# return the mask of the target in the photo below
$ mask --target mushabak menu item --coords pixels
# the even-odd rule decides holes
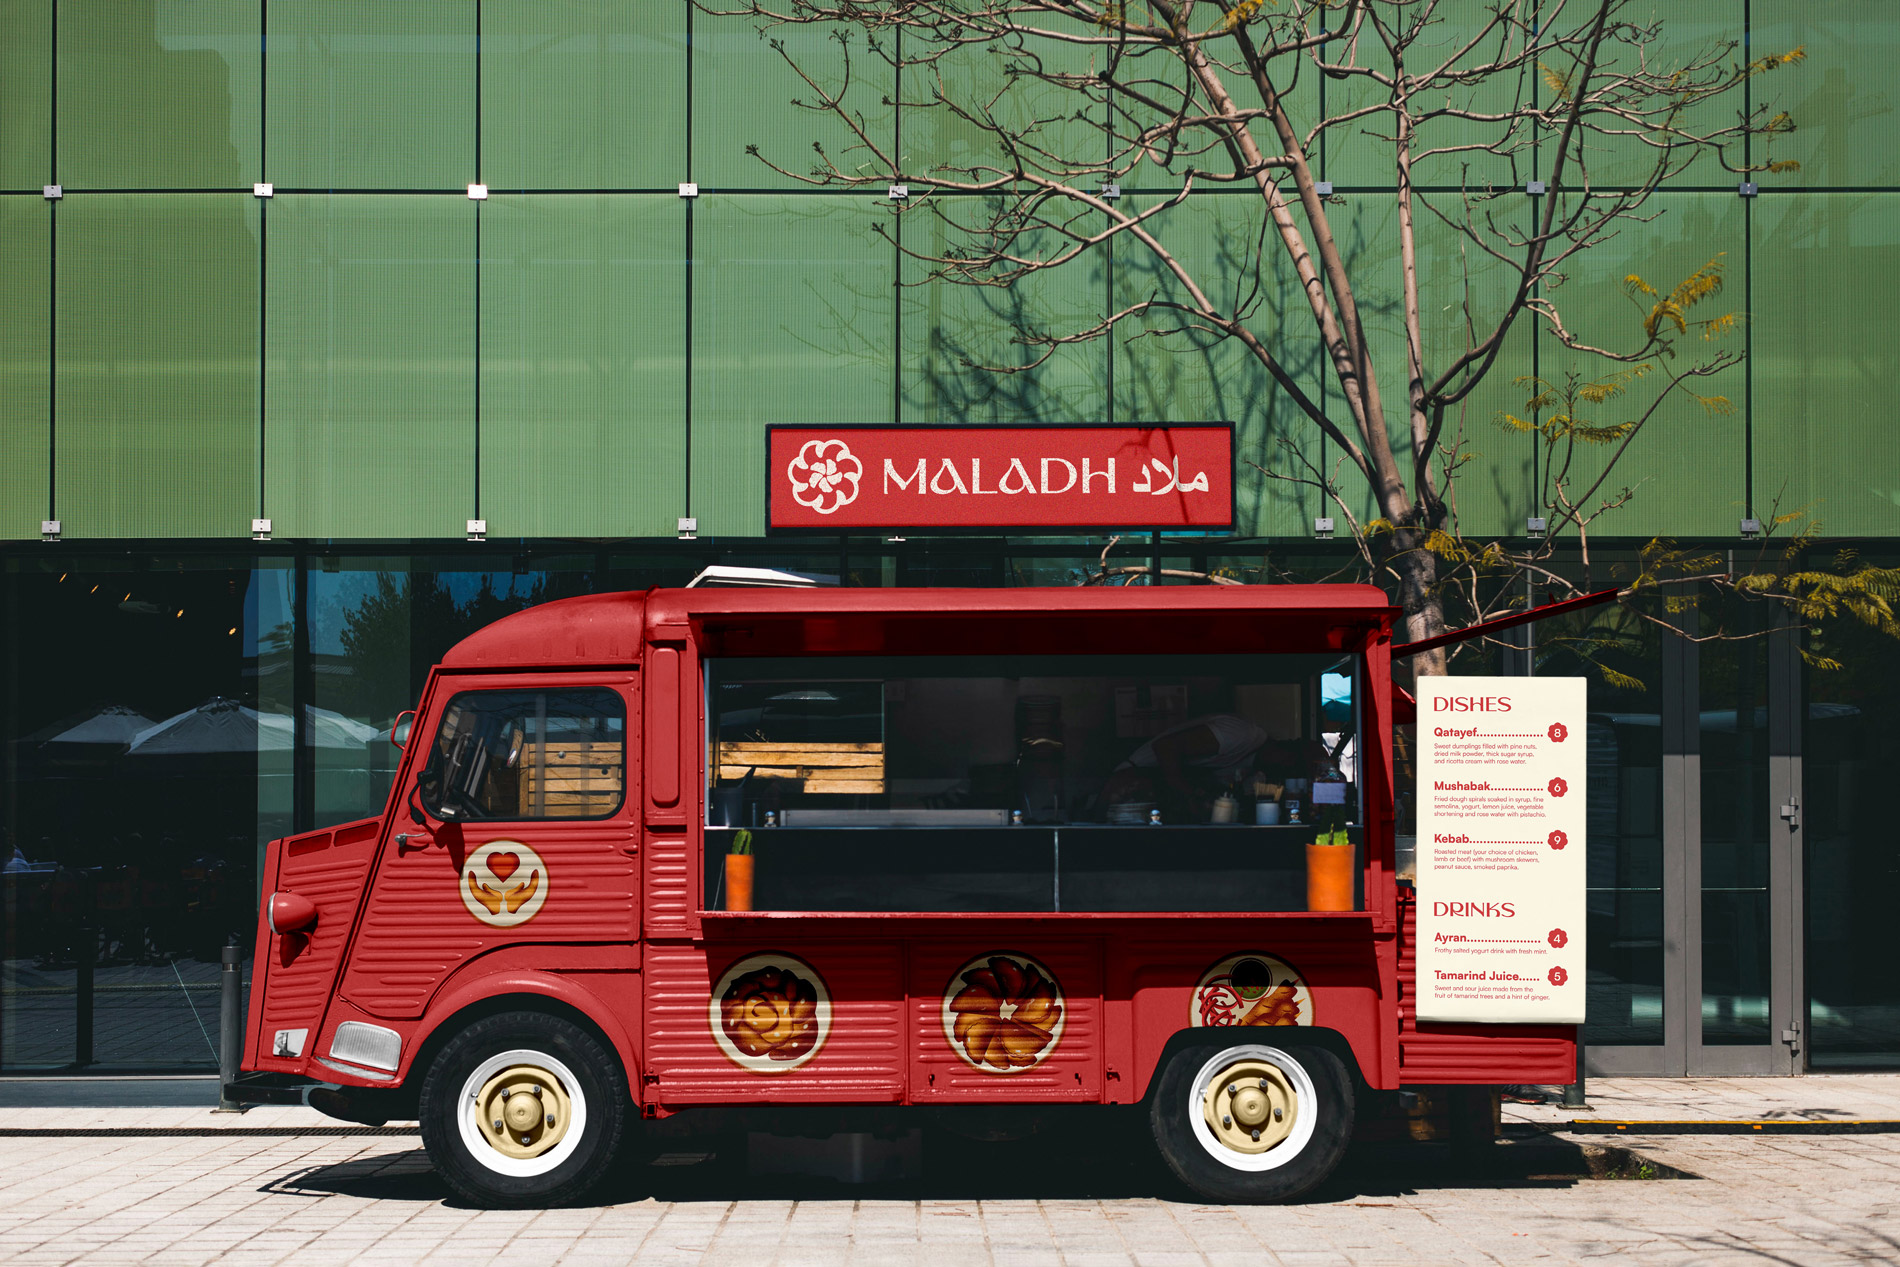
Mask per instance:
[[[1585,1009],[1585,795],[1587,771],[1586,682],[1581,678],[1422,678],[1418,694],[1417,990],[1421,1022],[1582,1023]]]

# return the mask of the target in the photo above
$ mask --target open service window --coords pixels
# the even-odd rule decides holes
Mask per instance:
[[[1306,847],[1324,832],[1342,832],[1356,859],[1363,858],[1356,743],[1361,672],[1358,656],[1332,654],[733,658],[707,660],[706,906],[708,910],[933,912],[1294,911],[1307,909]],[[751,853],[752,905],[725,891],[726,853]]]

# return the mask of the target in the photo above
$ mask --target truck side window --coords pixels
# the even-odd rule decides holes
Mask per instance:
[[[418,786],[427,810],[444,821],[606,818],[619,810],[625,789],[625,708],[618,694],[602,687],[558,690],[507,690],[464,692],[453,697],[445,709]]]
[[[908,656],[712,658],[707,662],[706,901],[720,910],[725,852],[735,848],[752,854],[754,910],[903,911],[1271,911],[1306,909],[1306,845],[1335,832],[1356,846],[1363,838],[1356,733],[1358,657],[1333,654]]]

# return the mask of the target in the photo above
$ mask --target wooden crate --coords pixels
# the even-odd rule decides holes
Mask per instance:
[[[552,742],[540,747],[531,743],[522,752],[519,787],[521,810],[526,813],[542,812],[554,817],[579,816],[608,812],[619,803],[624,790],[624,748],[620,742]]]
[[[728,786],[744,778],[750,769],[754,778],[797,782],[799,790],[809,794],[881,794],[885,791],[884,747],[882,743],[779,743],[760,741],[727,741],[719,743],[716,757],[719,783]]]

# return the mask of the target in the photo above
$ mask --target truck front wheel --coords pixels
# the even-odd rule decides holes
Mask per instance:
[[[476,1205],[491,1208],[557,1205],[578,1200],[607,1173],[625,1132],[630,1093],[619,1061],[594,1034],[563,1018],[526,1011],[483,1017],[452,1037],[440,1050],[424,1076],[418,1107],[423,1142],[439,1175],[457,1195]]]
[[[1150,1095],[1151,1123],[1159,1151],[1178,1178],[1203,1199],[1228,1203],[1288,1202],[1304,1196],[1329,1176],[1343,1157],[1353,1129],[1353,1083],[1341,1059],[1322,1047],[1307,1044],[1278,1046],[1250,1042],[1221,1048],[1195,1047],[1175,1051]]]

